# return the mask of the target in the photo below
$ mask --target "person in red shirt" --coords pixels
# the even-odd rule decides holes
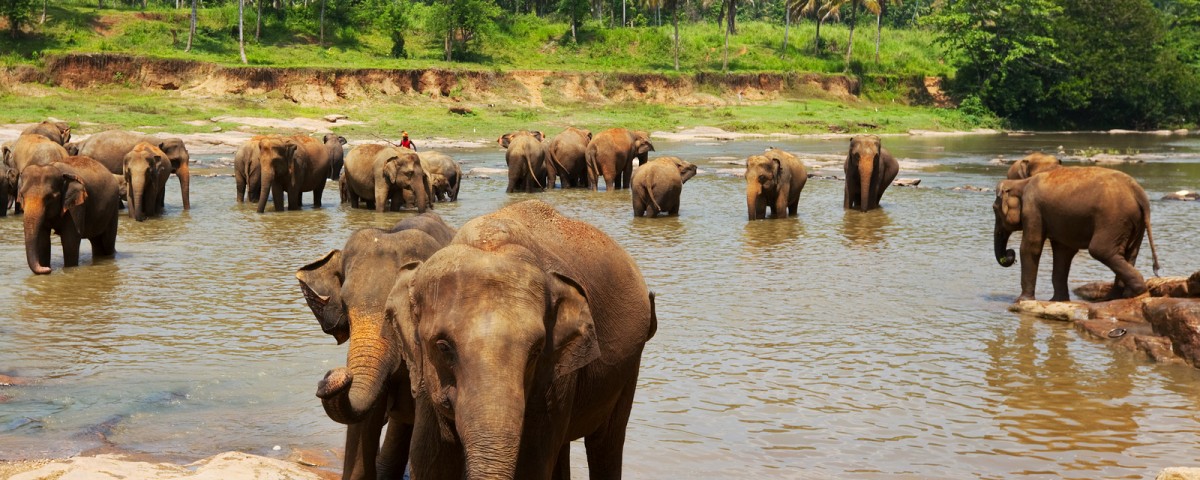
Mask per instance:
[[[411,141],[407,132],[402,130],[402,140],[400,144],[401,147],[410,149],[414,151],[416,150],[415,144]]]

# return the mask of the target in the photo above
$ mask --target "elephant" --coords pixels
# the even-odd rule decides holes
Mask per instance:
[[[521,130],[502,135],[497,141],[506,151],[506,158],[509,180],[506,193],[512,193],[522,188],[526,193],[532,193],[535,189],[546,190],[549,176],[546,164],[546,151],[542,142],[544,137],[541,131],[531,131]]]
[[[1015,262],[1015,251],[1006,248],[1009,237],[1016,231],[1022,231],[1021,256],[1021,293],[1017,301],[1034,299],[1037,271],[1044,243],[1049,239],[1054,255],[1052,278],[1054,293],[1051,301],[1069,301],[1069,293],[1067,281],[1072,259],[1080,249],[1086,249],[1096,259],[1111,269],[1117,275],[1112,292],[1136,297],[1147,292],[1147,286],[1141,274],[1134,267],[1144,234],[1148,237],[1154,261],[1153,268],[1157,276],[1159,265],[1151,231],[1149,198],[1139,184],[1126,173],[1100,167],[1063,167],[1020,180],[1004,180],[999,183],[993,207],[995,216],[994,243],[997,261],[1006,268]]]
[[[434,151],[418,152],[422,167],[430,177],[430,183],[433,195],[430,201],[457,201],[462,178],[461,167],[453,158],[446,154]]]
[[[330,168],[330,174],[329,179],[336,181],[339,180],[344,162],[344,147],[347,143],[346,138],[332,133],[324,134],[323,141],[327,151]]]
[[[567,127],[564,131],[553,137],[547,146],[547,159],[549,163],[547,187],[554,188],[556,175],[561,178],[561,188],[587,187],[588,183],[586,153],[587,147],[592,138],[591,131],[574,127]]]
[[[787,152],[773,148],[760,155],[755,155],[747,158],[745,175],[746,185],[746,201],[749,220],[768,218],[767,207],[771,209],[771,218],[783,218],[797,214],[799,197],[807,181],[807,170],[803,163],[795,156]]]
[[[248,200],[257,204],[262,189],[261,180],[261,165],[259,158],[260,141],[266,138],[282,138],[277,136],[255,136],[243,143],[235,153],[234,162],[234,168],[235,186],[237,194],[237,203],[243,203]]]
[[[401,268],[411,262],[425,260],[448,243],[456,232],[432,211],[402,221],[390,230],[368,228],[353,232],[343,249],[331,251],[318,260],[299,269],[296,274],[307,302],[325,332],[333,336],[339,344],[350,341],[346,365],[326,374],[326,379],[341,379],[337,382],[321,381],[317,392],[331,419],[348,425],[342,479],[402,478],[407,461],[413,422],[414,406],[407,368],[401,363],[399,333],[393,323],[383,321],[386,302],[394,282],[407,280],[413,271]],[[382,447],[378,444],[384,422],[390,424]]]
[[[287,198],[288,210],[301,210],[303,192],[313,192],[313,208],[320,208],[322,195],[330,169],[327,152],[323,144],[306,135],[294,135],[286,137],[266,136],[258,140],[258,159],[261,173],[257,212],[263,214],[269,192],[273,200],[275,211],[282,211],[285,193]]]
[[[153,144],[146,142],[141,142],[125,155],[122,180],[126,190],[123,196],[127,199],[129,215],[139,222],[144,221],[148,215],[157,216],[162,214],[165,203],[165,188],[171,172],[170,162],[166,154]]]
[[[48,165],[31,164],[23,170],[18,200],[25,208],[24,234],[28,266],[34,274],[50,274],[50,234],[56,231],[61,238],[65,267],[78,266],[80,241],[85,238],[91,242],[94,257],[114,255],[118,224],[119,184],[115,177],[101,164],[87,157],[72,156]]]
[[[4,156],[11,165],[16,168],[19,175],[27,165],[43,165],[60,161],[70,156],[65,148],[47,137],[37,134],[23,134],[15,141],[5,149]]]
[[[880,138],[875,135],[857,135],[851,138],[849,151],[845,164],[844,208],[858,210],[864,212],[878,207],[885,190],[893,182],[899,171],[899,164],[887,150],[882,147]]]
[[[345,159],[346,194],[353,208],[357,208],[361,199],[365,200],[368,207],[380,212],[388,210],[389,204],[392,211],[399,211],[401,207],[409,204],[405,197],[407,191],[419,213],[431,207],[431,187],[418,155],[413,151],[397,147],[374,144],[358,145],[348,153]]]
[[[190,156],[183,141],[178,138],[160,138],[129,131],[109,130],[92,135],[77,145],[78,155],[91,157],[105,166],[114,174],[121,174],[125,155],[141,142],[145,142],[153,144],[166,154],[171,164],[171,172],[177,176],[180,187],[183,206],[185,210],[190,209]]]
[[[632,203],[635,217],[645,216],[648,210],[650,217],[656,217],[661,211],[673,216],[678,214],[682,186],[697,173],[697,168],[694,164],[675,157],[659,157],[639,167],[632,177]]]
[[[18,172],[15,167],[6,160],[0,162],[0,217],[7,216],[7,212],[14,202],[17,194],[17,186]]]
[[[1058,168],[1062,166],[1061,161],[1052,155],[1048,155],[1042,152],[1034,152],[1012,164],[1007,172],[1007,179],[1014,180],[1028,178],[1036,174]]]
[[[611,192],[624,188],[628,188],[632,171],[634,158],[639,159],[639,165],[647,162],[649,152],[655,151],[647,132],[633,131],[622,128],[614,128],[597,133],[588,144],[585,153],[586,162],[588,169],[588,187],[594,191],[598,189],[598,177],[604,176],[607,191]]]
[[[527,200],[471,220],[459,230],[452,242],[425,261],[403,266],[414,271],[407,281],[395,282],[384,317],[400,326],[402,357],[409,371],[416,411],[410,460],[413,479],[506,478],[545,479],[569,476],[569,442],[585,437],[589,469],[592,478],[620,478],[625,432],[633,402],[642,350],[657,328],[654,301],[634,260],[612,239],[594,226],[565,217],[543,201]]]
[[[24,129],[21,134],[34,134],[43,136],[61,146],[66,145],[71,140],[71,128],[67,122],[46,120]]]

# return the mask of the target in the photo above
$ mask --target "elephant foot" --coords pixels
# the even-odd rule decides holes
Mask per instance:
[[[1035,299],[1033,295],[1029,294],[1023,294],[1019,296],[1018,296],[1014,303],[1018,303],[1023,301],[1032,300],[1034,300]]]
[[[329,371],[321,381],[319,381],[316,396],[323,399],[330,398],[349,388],[353,380],[351,372],[346,367],[340,367]]]

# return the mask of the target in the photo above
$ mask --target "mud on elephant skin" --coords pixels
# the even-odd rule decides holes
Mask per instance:
[[[1054,156],[1046,154],[1042,152],[1034,152],[1019,160],[1013,163],[1007,171],[1006,178],[1012,180],[1017,180],[1027,178],[1037,174],[1062,167],[1061,161]]]
[[[682,188],[688,180],[696,175],[697,168],[694,164],[675,157],[660,157],[638,167],[632,178],[632,202],[635,218],[647,215],[655,217],[663,211],[671,216],[678,215]]]
[[[858,135],[851,138],[849,150],[844,168],[846,178],[843,207],[847,209],[853,209],[865,212],[879,207],[884,192],[893,182],[899,171],[898,161],[882,146],[880,138],[875,135]]]
[[[432,207],[431,188],[429,184],[429,177],[425,171],[418,155],[409,149],[376,144],[358,145],[348,153],[345,160],[344,185],[343,192],[353,208],[358,208],[360,201],[365,202],[366,206],[380,212],[389,210],[398,212],[402,207],[413,206],[420,212]]]
[[[448,243],[455,230],[431,211],[402,221],[390,230],[362,229],[352,234],[343,249],[331,251],[316,261],[299,269],[296,273],[306,300],[324,331],[341,343],[350,340],[346,366],[328,372],[319,385],[317,394],[331,419],[348,425],[342,479],[400,478],[403,474],[408,458],[414,411],[407,369],[401,362],[398,333],[393,324],[384,320],[384,308],[393,283],[407,280],[413,272],[404,265],[424,260]],[[385,421],[389,426],[382,447],[379,440]]]
[[[497,142],[501,147],[506,149],[506,162],[508,166],[508,175],[509,179],[506,193],[512,193],[521,190],[531,194],[534,190],[544,191],[548,187],[549,175],[546,160],[547,155],[545,147],[542,142],[544,137],[541,131],[532,131],[521,130],[505,134],[498,138]]]
[[[612,192],[624,188],[629,188],[634,158],[639,159],[639,164],[647,162],[649,152],[655,151],[648,133],[620,128],[614,128],[595,134],[587,147],[585,154],[588,171],[588,187],[594,191],[598,189],[598,178],[603,177],[608,191]]]
[[[86,238],[91,242],[94,256],[111,256],[115,253],[118,219],[119,193],[120,188],[117,180],[104,166],[87,157],[73,156],[48,165],[30,165],[23,171],[18,200],[25,207],[24,234],[27,260],[30,270],[36,274],[50,274],[50,237],[53,230],[60,236],[64,257],[64,266],[78,266],[80,242]]]
[[[158,216],[162,214],[165,206],[165,188],[171,172],[170,162],[166,154],[153,144],[143,141],[126,155],[124,161],[122,181],[124,185],[122,196],[127,199],[129,215],[137,221],[144,221],[147,216]]]
[[[1073,257],[1081,248],[1085,250],[1116,273],[1114,293],[1135,296],[1146,293],[1147,287],[1143,277],[1134,266],[1145,234],[1149,239],[1156,274],[1160,268],[1151,231],[1149,198],[1134,179],[1125,173],[1101,167],[1062,167],[1021,180],[1004,180],[999,183],[993,207],[995,218],[994,237],[995,257],[1001,266],[1012,266],[1017,254],[1006,246],[1012,232],[1022,231],[1021,258],[1021,294],[1017,301],[1034,299],[1038,266],[1045,241],[1050,241],[1054,254],[1052,277],[1054,292],[1053,301],[1066,301],[1070,299],[1067,281]]]
[[[108,168],[112,173],[121,174],[125,155],[129,153],[138,143],[145,142],[153,144],[166,154],[171,164],[171,172],[177,176],[180,186],[183,209],[190,209],[190,156],[183,141],[178,138],[161,138],[134,132],[115,130],[109,130],[92,135],[82,142],[78,143],[76,147],[79,155],[93,158]]]
[[[755,155],[747,158],[745,175],[746,187],[746,200],[748,219],[783,218],[797,214],[799,198],[808,178],[807,169],[797,157],[787,152],[775,148],[767,150],[763,155]],[[766,214],[769,207],[771,211],[770,217]]]
[[[413,478],[502,478],[547,479],[569,470],[569,441],[585,437],[590,474],[599,478],[619,478],[625,432],[633,401],[642,349],[657,329],[652,297],[633,259],[607,235],[592,226],[562,216],[544,202],[533,200],[514,204],[466,223],[450,244],[418,266],[409,282],[397,282],[390,296],[386,315],[401,327],[402,352],[412,380],[416,409],[411,462]]]
[[[567,127],[564,131],[555,136],[547,145],[548,179],[547,188],[553,188],[556,182],[556,175],[560,180],[562,188],[583,188],[588,186],[586,153],[587,147],[593,137],[590,131],[574,127]]]

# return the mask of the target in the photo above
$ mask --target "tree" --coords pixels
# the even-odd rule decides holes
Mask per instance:
[[[244,6],[245,0],[238,0],[238,36],[240,59],[243,64],[247,64],[248,62],[245,52],[244,43]]]
[[[442,37],[446,62],[452,60],[454,47],[458,38],[466,48],[478,36],[485,34],[495,26],[495,20],[501,12],[500,7],[492,0],[442,0],[434,5],[426,28]]]
[[[190,26],[187,44],[184,52],[189,52],[192,46],[194,36],[195,36],[197,28],[198,0],[192,0],[192,5],[190,19]]]
[[[21,26],[28,23],[31,23],[35,6],[36,0],[0,0],[0,17],[6,18],[8,22],[11,36],[14,38],[19,38]]]
[[[722,72],[728,72],[728,60],[729,38],[732,28],[732,21],[726,24],[724,36],[724,48],[723,55]],[[733,6],[736,0],[724,0],[729,9],[729,14],[731,18],[733,14]]]
[[[588,15],[590,7],[589,0],[560,0],[559,5],[559,11],[567,15],[571,24],[572,41],[577,43],[578,41],[576,30],[582,25],[582,20]],[[653,1],[662,1],[660,0],[650,0]]]
[[[880,61],[880,47],[882,24],[882,19],[885,13],[887,4],[893,4],[900,5],[902,0],[865,0],[869,10],[875,12],[877,17],[877,26],[875,44],[875,64],[878,65]]]
[[[326,0],[321,0],[320,12],[319,27],[319,46],[324,46],[324,28],[325,22]]]
[[[874,13],[872,7],[879,8],[879,2],[868,0],[849,0],[850,12],[848,22],[849,28],[848,43],[844,71],[849,72],[850,70],[853,47],[853,39],[855,28],[857,21],[857,12],[860,6],[865,8]]]
[[[814,55],[820,55],[820,27],[828,18],[839,14],[841,6],[845,0],[795,0],[800,15],[813,14],[817,21],[814,43]]]
[[[260,40],[260,36],[262,20],[262,5],[264,2],[264,0],[255,0],[256,7],[257,11],[256,15],[255,38],[256,43]]]

